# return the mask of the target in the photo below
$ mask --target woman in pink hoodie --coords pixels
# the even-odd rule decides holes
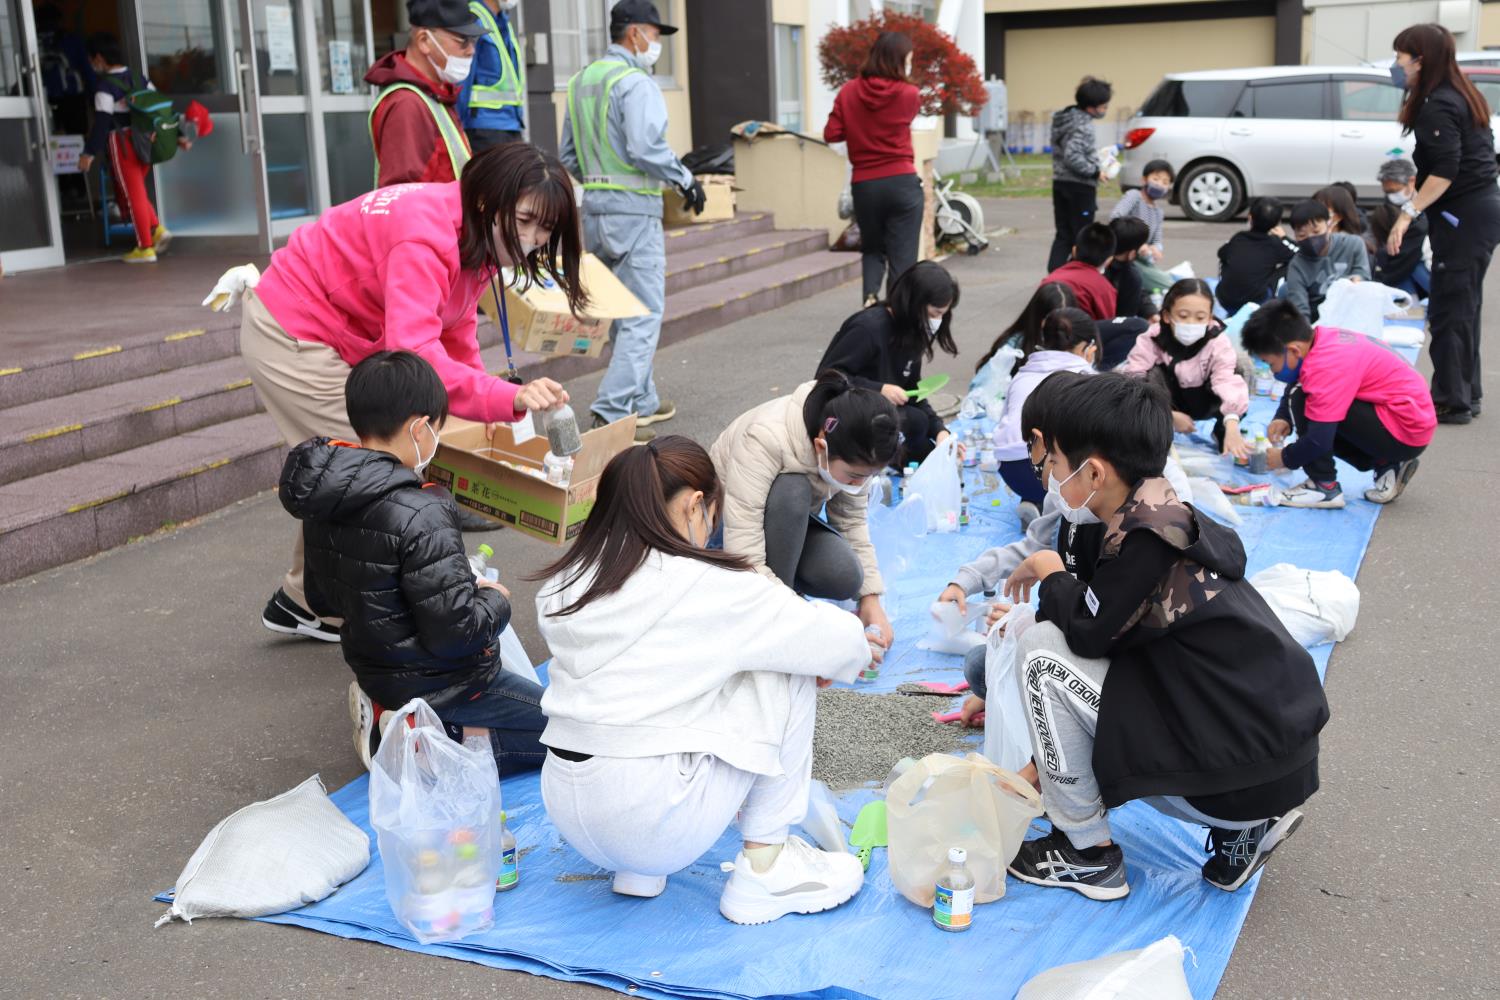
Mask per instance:
[[[823,134],[827,143],[847,142],[852,172],[851,194],[861,241],[864,305],[873,305],[880,297],[882,279],[889,270],[889,286],[917,260],[925,197],[922,183],[916,172],[910,126],[919,111],[919,90],[909,82],[913,47],[910,37],[902,33],[886,32],[880,35],[856,78],[840,88]]]
[[[1140,334],[1122,369],[1127,374],[1143,376],[1160,386],[1171,399],[1174,430],[1191,434],[1197,420],[1215,417],[1214,439],[1224,453],[1239,459],[1247,458],[1252,447],[1240,432],[1239,422],[1248,409],[1249,389],[1238,369],[1238,353],[1213,316],[1214,293],[1204,281],[1194,278],[1177,281],[1165,294],[1160,313],[1160,322]]]
[[[548,409],[569,398],[558,383],[544,378],[522,385],[486,373],[476,335],[476,307],[501,267],[512,268],[516,280],[555,280],[577,313],[587,300],[577,277],[582,253],[572,183],[558,159],[529,145],[518,143],[494,148],[471,159],[458,182],[392,185],[331,209],[317,221],[295,230],[286,247],[276,252],[258,286],[245,294],[239,344],[259,396],[289,446],[317,436],[354,440],[345,410],[344,387],[351,368],[376,351],[408,349],[426,359],[444,382],[455,416],[488,423],[517,421],[528,409]],[[337,642],[338,629],[309,612],[303,588],[302,532],[298,528],[289,571],[263,613],[263,625],[274,631]],[[437,442],[417,441],[418,454],[430,461]]]

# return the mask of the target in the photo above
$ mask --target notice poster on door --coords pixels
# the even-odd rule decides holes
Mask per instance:
[[[354,85],[352,71],[351,44],[348,40],[329,40],[328,47],[330,78],[330,89],[333,94],[354,94]]]
[[[296,46],[293,25],[293,12],[290,6],[267,5],[264,9],[266,25],[266,46],[270,72],[285,71],[295,72],[297,68]]]

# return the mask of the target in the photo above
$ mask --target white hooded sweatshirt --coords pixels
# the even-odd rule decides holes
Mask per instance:
[[[785,586],[753,572],[732,570],[693,559],[653,552],[621,589],[568,616],[550,617],[584,591],[586,579],[559,593],[556,576],[543,585],[537,599],[540,630],[553,655],[541,708],[549,720],[541,741],[550,747],[605,757],[634,758],[681,753],[709,753],[742,770],[763,775],[781,775],[780,746],[790,707],[790,675],[807,675],[851,683],[872,656],[859,618],[828,603],[804,601]]]
[[[1040,382],[1055,371],[1069,371],[1087,374],[1097,373],[1095,367],[1079,355],[1064,351],[1040,350],[1029,355],[1010,383],[1001,417],[993,434],[998,459],[1002,461],[1015,461],[1029,456],[1029,445],[1021,435],[1021,414],[1025,401]]]

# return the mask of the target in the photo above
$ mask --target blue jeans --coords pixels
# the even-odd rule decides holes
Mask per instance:
[[[487,688],[457,703],[434,708],[451,735],[461,741],[463,733],[454,731],[465,727],[488,728],[492,748],[501,777],[539,768],[545,760],[546,748],[538,741],[547,720],[538,707],[544,690],[540,685],[500,669]]]
[[[595,254],[650,312],[645,316],[615,320],[611,330],[612,356],[591,408],[593,413],[611,423],[631,413],[649,417],[661,408],[652,373],[664,309],[666,268],[663,227],[660,217],[619,214],[584,214],[584,233],[587,250]]]
[[[1047,491],[1038,478],[1028,457],[1023,459],[1000,461],[999,468],[1001,478],[1009,488],[1020,496],[1021,500],[1031,502],[1039,507],[1045,498]]]
[[[986,658],[988,643],[975,645],[965,656],[964,663],[964,676],[969,685],[970,693],[982,699],[986,698]]]
[[[1426,264],[1419,262],[1408,277],[1392,286],[1407,292],[1417,299],[1428,298],[1431,284],[1431,274]]]

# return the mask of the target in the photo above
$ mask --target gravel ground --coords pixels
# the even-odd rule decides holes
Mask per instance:
[[[909,756],[918,759],[933,753],[945,753],[966,749],[978,749],[971,741],[978,731],[965,731],[956,726],[935,723],[930,713],[947,700],[898,694],[878,695],[838,689],[819,690],[814,746],[813,776],[834,789],[846,789],[884,780],[897,760]]]

